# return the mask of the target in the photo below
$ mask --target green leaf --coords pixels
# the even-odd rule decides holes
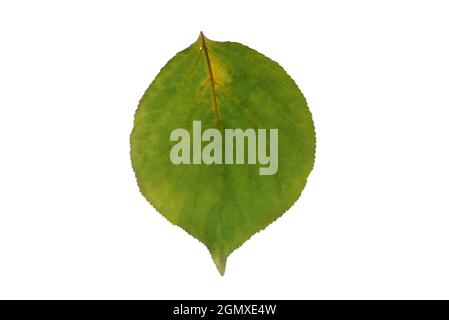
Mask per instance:
[[[314,163],[315,147],[315,135],[313,122],[304,97],[295,83],[277,63],[254,50],[238,43],[211,41],[201,33],[197,41],[171,59],[162,69],[143,96],[135,113],[134,126],[131,136],[131,159],[141,193],[157,210],[172,223],[179,226],[206,245],[220,273],[224,274],[227,257],[254,234],[266,227],[291,207],[301,194]],[[267,129],[267,150],[274,151],[269,144],[269,129],[278,129],[278,167],[274,174],[262,175],[260,169],[266,167],[257,160],[257,164],[249,164],[247,154],[245,164],[193,164],[193,155],[188,155],[191,164],[175,164],[171,161],[170,154],[177,141],[170,141],[171,132],[178,128],[186,128],[191,140],[190,150],[193,149],[193,121],[201,121],[201,129],[216,128],[224,135],[224,129]],[[202,141],[200,147],[204,148],[209,142]],[[222,147],[223,158],[226,150]]]

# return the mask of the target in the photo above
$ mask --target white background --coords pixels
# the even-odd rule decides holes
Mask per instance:
[[[449,298],[449,147],[449,91],[449,9],[446,1],[313,1],[2,1],[0,5],[0,298],[297,298]],[[226,276],[220,277],[205,247],[180,229],[171,225],[140,196],[129,160],[129,139],[135,108],[145,89],[169,58],[195,41],[201,29],[210,39],[242,42],[279,62],[298,83],[310,105],[317,131],[317,162],[302,197],[290,211],[263,232],[259,233],[229,257]]]

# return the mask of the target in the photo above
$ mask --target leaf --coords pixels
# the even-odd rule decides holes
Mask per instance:
[[[312,118],[304,98],[295,83],[277,63],[254,50],[238,43],[211,41],[201,33],[197,41],[171,59],[162,69],[143,96],[135,113],[134,126],[131,136],[131,159],[141,193],[157,210],[172,223],[182,228],[207,246],[220,273],[224,274],[227,257],[254,234],[266,227],[290,208],[299,197],[314,163],[315,147],[315,134]],[[216,164],[175,164],[171,161],[170,152],[177,142],[170,140],[171,132],[178,128],[185,128],[193,140],[193,121],[201,121],[202,132],[209,128],[217,128],[221,134],[228,128],[255,129],[278,129],[278,168],[274,175],[260,175],[261,164]],[[208,142],[202,141],[201,148],[205,147]]]

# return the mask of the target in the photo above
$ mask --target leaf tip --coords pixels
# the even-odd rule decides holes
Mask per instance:
[[[224,276],[226,267],[226,263],[227,257],[221,254],[212,254],[212,258],[217,268],[217,269],[221,276]]]

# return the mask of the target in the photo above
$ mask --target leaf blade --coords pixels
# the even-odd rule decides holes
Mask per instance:
[[[285,212],[298,198],[313,167],[315,148],[315,134],[312,118],[304,97],[297,86],[280,65],[252,49],[237,43],[211,41],[201,34],[197,41],[170,60],[152,83],[139,104],[131,137],[131,160],[141,192],[154,207],[173,224],[178,225],[207,246],[220,273],[224,273],[227,257],[254,234],[265,228]],[[274,176],[261,176],[257,174],[258,168],[253,165],[172,165],[168,156],[171,145],[168,136],[173,129],[182,127],[192,131],[189,127],[193,120],[200,120],[203,128],[243,128],[262,129],[279,128],[279,170]],[[199,181],[208,184],[200,186]]]

